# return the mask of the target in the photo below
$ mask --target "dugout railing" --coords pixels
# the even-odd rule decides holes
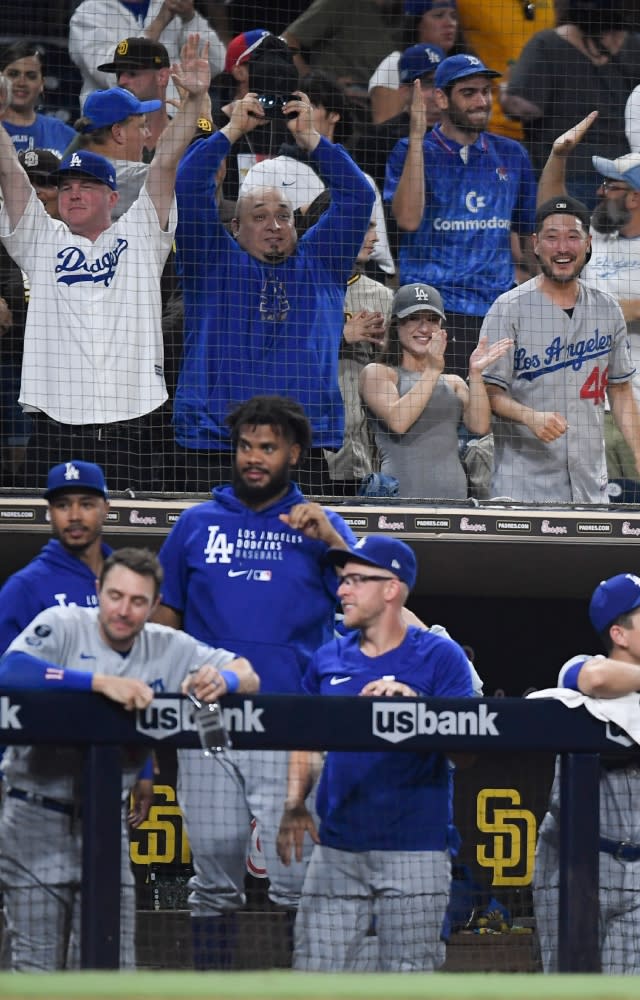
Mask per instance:
[[[552,699],[486,698],[470,701],[457,699],[391,699],[262,695],[249,697],[229,696],[224,701],[224,717],[235,749],[395,750],[483,752],[533,751],[560,754],[562,796],[560,846],[559,954],[560,972],[599,972],[598,907],[599,798],[599,753],[626,752],[619,735],[581,708],[571,709]],[[120,745],[200,747],[189,700],[177,695],[158,695],[146,711],[131,713],[95,694],[75,692],[20,692],[0,690],[0,744],[75,745],[84,748],[81,967],[100,970],[119,967],[119,886],[121,801]]]

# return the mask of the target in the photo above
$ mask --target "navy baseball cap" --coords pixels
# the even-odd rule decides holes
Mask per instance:
[[[404,14],[408,16],[420,16],[434,8],[443,7],[449,7],[456,8],[456,4],[455,0],[405,0],[403,8]]]
[[[434,45],[421,43],[408,48],[401,54],[398,65],[400,83],[406,85],[428,74],[435,73],[438,66],[445,58],[444,50]]]
[[[619,181],[629,185],[633,190],[640,190],[640,153],[635,152],[623,155],[612,161],[599,156],[592,156],[592,163],[595,170],[606,178]]]
[[[85,150],[77,150],[62,159],[57,172],[58,184],[68,174],[85,176],[104,184],[113,190],[117,190],[117,184],[114,166],[108,159],[98,154]]]
[[[640,577],[630,573],[614,576],[600,583],[593,593],[589,607],[589,614],[592,625],[600,635],[620,616],[640,607]]]
[[[491,78],[495,78],[503,76],[500,72],[487,68],[479,58],[470,54],[461,54],[445,58],[437,68],[434,81],[437,88],[443,89],[466,77],[481,75]]]
[[[53,467],[49,470],[47,481],[47,487],[44,495],[46,499],[50,499],[52,495],[62,492],[90,491],[99,494],[106,500],[108,499],[108,491],[103,470],[98,464],[77,460],[73,460]]]
[[[158,100],[141,101],[132,93],[124,88],[118,87],[113,87],[108,89],[95,91],[88,96],[82,110],[82,118],[90,120],[81,129],[82,133],[86,134],[122,121],[131,116],[140,115],[159,110],[162,106],[162,102]]]
[[[329,548],[328,557],[333,566],[343,566],[350,561],[356,561],[377,568],[384,569],[395,575],[411,590],[415,584],[417,572],[417,564],[414,552],[407,544],[396,538],[382,535],[368,535],[360,539],[352,549]]]
[[[129,37],[122,40],[117,44],[112,62],[100,64],[96,69],[101,72],[118,73],[125,70],[169,68],[171,64],[166,47],[160,42],[142,36],[138,37]]]
[[[420,283],[416,283],[403,286],[396,291],[392,303],[391,315],[402,319],[418,311],[431,311],[437,313],[442,319],[446,320],[442,298],[437,290],[428,284]]]

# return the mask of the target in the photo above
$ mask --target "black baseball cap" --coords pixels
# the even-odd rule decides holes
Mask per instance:
[[[122,71],[136,69],[161,69],[171,65],[167,49],[162,43],[143,37],[129,37],[120,41],[116,47],[112,61],[98,66],[98,71],[109,73],[118,73]]]
[[[545,219],[550,215],[559,214],[564,214],[571,215],[579,219],[585,231],[589,233],[590,223],[590,213],[588,208],[580,201],[569,196],[562,196],[546,200],[537,209],[535,219],[535,232],[538,233]]]

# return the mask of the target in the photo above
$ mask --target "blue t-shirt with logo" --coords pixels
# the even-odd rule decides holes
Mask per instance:
[[[317,809],[320,820],[320,842],[326,846],[347,851],[384,850],[444,850],[456,841],[451,806],[451,769],[444,754],[380,750],[363,752],[328,752],[317,793]],[[305,692],[317,695],[359,695],[366,684],[388,675],[408,685],[423,697],[473,697],[473,689],[467,657],[456,641],[410,626],[400,646],[378,657],[365,656],[360,649],[360,632],[355,632],[329,642],[314,655],[301,683]],[[372,705],[385,699],[372,699]]]
[[[418,231],[400,233],[399,268],[401,284],[425,282],[440,290],[446,311],[483,316],[496,298],[513,286],[515,274],[510,240],[511,230],[523,236],[533,233],[535,224],[536,181],[527,153],[519,143],[504,137],[482,132],[473,145],[463,146],[444,136],[438,125],[424,138],[425,209]],[[399,182],[408,150],[408,139],[401,139],[393,149],[387,163],[384,200],[391,203]]]

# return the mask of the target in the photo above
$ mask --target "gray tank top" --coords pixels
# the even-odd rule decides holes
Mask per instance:
[[[467,478],[459,456],[457,429],[462,417],[462,403],[444,377],[440,375],[429,402],[418,419],[405,434],[393,434],[379,418],[373,417],[374,434],[381,462],[381,471],[398,479],[400,496],[406,498],[439,499],[466,499],[468,495]],[[405,396],[420,378],[420,373],[399,368],[398,391],[400,396]]]

